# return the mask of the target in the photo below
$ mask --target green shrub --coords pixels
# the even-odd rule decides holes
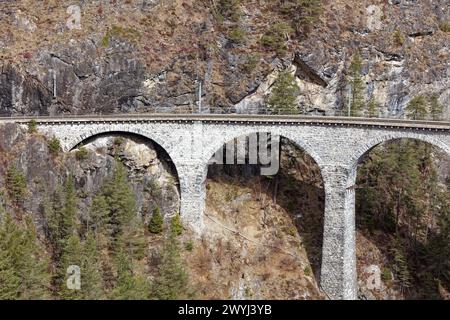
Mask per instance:
[[[444,32],[449,33],[450,33],[450,22],[448,21],[444,21],[439,24],[439,29]]]
[[[114,140],[114,145],[119,146],[120,146],[125,142],[125,138],[123,137],[115,137]]]
[[[48,148],[51,153],[55,154],[59,152],[61,148],[60,142],[55,136],[48,141]]]
[[[288,17],[301,26],[307,26],[312,25],[317,22],[319,17],[323,11],[322,0],[279,0],[279,8],[280,12]]]
[[[194,246],[192,240],[190,240],[186,243],[185,248],[187,251],[192,251]]]
[[[109,47],[110,39],[110,38],[109,34],[106,34],[102,39],[102,46],[106,48]]]
[[[312,272],[311,268],[310,266],[306,266],[303,271],[305,276],[311,276]]]
[[[180,215],[178,214],[176,214],[171,220],[171,232],[172,232],[177,236],[181,235],[183,231],[183,228]]]
[[[399,46],[402,46],[404,44],[405,40],[405,38],[402,32],[398,29],[394,32],[393,37],[394,43]]]
[[[247,56],[245,61],[242,65],[241,69],[246,73],[250,73],[254,71],[257,67],[261,59],[259,55],[250,55],[248,56]]]
[[[114,24],[109,32],[109,35],[112,36],[120,38],[124,38],[133,41],[139,40],[141,36],[140,32],[135,29],[131,28],[126,28],[115,25]]]
[[[33,134],[37,132],[37,124],[36,120],[33,119],[29,121],[27,125],[28,127],[28,133]]]
[[[164,223],[163,218],[161,214],[160,209],[159,207],[155,207],[151,218],[149,223],[148,228],[149,232],[156,234],[160,234],[163,230],[163,225]]]
[[[385,267],[382,270],[381,275],[381,279],[384,281],[390,281],[392,280],[392,276],[391,271],[389,268]]]
[[[242,15],[241,4],[241,0],[218,0],[213,7],[213,12],[212,12],[215,17],[219,22],[223,22],[225,20],[230,20],[235,22],[239,21]]]
[[[228,33],[228,39],[232,42],[239,45],[245,43],[245,31],[241,28],[238,26],[234,26]]]
[[[292,34],[293,30],[289,24],[282,22],[273,25],[262,37],[260,41],[262,45],[274,51],[279,55],[285,54],[287,49],[286,43],[286,39]]]
[[[87,149],[83,146],[76,151],[75,155],[77,160],[84,160],[88,158],[88,154],[89,154]]]

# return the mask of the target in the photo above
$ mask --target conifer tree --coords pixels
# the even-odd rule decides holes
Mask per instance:
[[[20,260],[20,266],[22,283],[21,288],[21,299],[46,299],[50,297],[50,290],[49,292],[51,277],[49,270],[50,259],[46,256],[44,245],[39,242],[34,224],[31,218],[27,216],[25,220],[25,227],[23,237],[22,252],[22,256]]]
[[[64,186],[64,203],[61,222],[62,222],[62,230],[61,240],[63,241],[69,237],[75,232],[78,212],[77,206],[78,204],[78,199],[75,190],[74,182],[72,174],[70,175],[67,180]]]
[[[0,298],[5,299],[44,299],[49,297],[48,292],[50,276],[48,270],[48,260],[46,259],[45,252],[39,243],[31,220],[27,217],[25,226],[18,225],[8,213],[2,214],[0,225]]]
[[[131,258],[138,260],[145,258],[146,254],[147,244],[147,240],[145,236],[145,227],[141,217],[135,217],[124,227],[123,238],[125,239],[124,241],[127,251]]]
[[[25,195],[27,191],[26,186],[26,181],[25,177],[22,172],[17,169],[16,165],[12,164],[8,169],[6,175],[6,186],[9,194],[13,201],[18,204],[23,200]]]
[[[299,93],[299,89],[295,81],[295,78],[289,71],[285,70],[285,71],[280,72],[273,86],[271,93],[269,97],[268,102],[269,107],[274,114],[294,114],[298,113],[298,108],[296,102],[297,97]]]
[[[441,120],[443,113],[443,105],[440,103],[437,95],[433,95],[430,99],[430,114],[432,118],[432,120],[436,121]]]
[[[189,296],[188,275],[183,266],[180,253],[180,248],[176,233],[171,229],[165,239],[163,249],[161,261],[158,267],[158,273],[155,279],[153,289],[154,294],[158,299],[165,300],[183,299]]]
[[[357,54],[353,55],[350,66],[350,78],[349,82],[351,86],[351,93],[350,116],[359,116],[364,106],[365,99],[364,98],[364,85],[361,74],[362,70],[362,59],[358,52]]]
[[[110,297],[116,300],[140,300],[149,299],[150,289],[147,279],[142,275],[136,275],[133,273],[132,262],[129,255],[126,251],[122,242],[122,239],[118,239],[118,248],[116,251],[115,260],[115,264],[117,275],[116,283]]]
[[[400,287],[403,291],[410,287],[411,276],[408,267],[407,258],[404,252],[404,249],[402,245],[401,240],[397,238],[394,242],[393,248],[391,250],[393,255],[394,263],[393,267],[396,277],[398,283]]]
[[[373,95],[369,101],[368,106],[368,116],[372,118],[373,117],[377,117],[378,115],[378,108],[377,103],[374,96]]]
[[[83,252],[81,269],[82,281],[82,285],[81,290],[83,299],[90,300],[96,300],[104,298],[104,286],[101,271],[102,268],[100,258],[100,254],[98,250],[97,243],[94,235],[90,232],[89,232],[83,245]]]
[[[111,240],[114,240],[121,236],[124,226],[132,220],[132,218],[136,216],[136,202],[134,194],[129,182],[126,170],[122,163],[118,160],[116,160],[112,179],[103,187],[103,194],[108,205],[109,211],[109,221],[111,233]]]
[[[157,206],[156,206],[153,211],[152,217],[151,218],[149,222],[148,228],[151,233],[158,234],[162,232],[163,230],[163,225],[164,221],[162,216],[160,212],[160,208]]]
[[[426,118],[428,111],[428,107],[427,102],[424,96],[420,95],[415,97],[410,101],[405,110],[408,117],[409,118],[413,120],[422,120]]]
[[[18,299],[20,296],[20,284],[21,280],[15,264],[16,263],[15,250],[15,244],[20,241],[20,236],[18,231],[9,214],[3,213],[0,226],[0,299],[5,300],[9,300]]]
[[[43,204],[45,217],[47,223],[46,234],[52,245],[54,256],[54,260],[59,260],[62,251],[69,237],[76,231],[77,227],[78,207],[77,208],[78,198],[74,186],[73,177],[69,176],[63,187],[62,185],[58,186],[51,198],[47,196]]]
[[[100,234],[108,234],[111,232],[108,230],[109,220],[109,210],[108,203],[104,195],[101,194],[94,197],[89,211],[90,213],[90,221],[87,223],[90,223],[87,228],[92,230],[96,236]]]
[[[177,236],[181,235],[183,230],[183,226],[181,220],[181,218],[179,214],[176,214],[171,220],[171,231]]]

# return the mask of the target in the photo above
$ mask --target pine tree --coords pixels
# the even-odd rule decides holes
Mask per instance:
[[[171,220],[171,231],[177,236],[181,235],[183,231],[183,226],[181,220],[181,218],[179,214],[176,214]]]
[[[75,190],[74,181],[72,175],[70,175],[67,180],[64,187],[64,205],[62,213],[62,242],[69,237],[75,232],[76,228],[77,219],[78,211],[77,204],[78,206],[78,199]]]
[[[62,195],[62,190],[59,188],[54,192],[52,197],[46,195],[43,202],[44,214],[46,225],[45,230],[46,236],[50,243],[52,248],[53,256],[58,257],[60,253],[61,249],[60,245],[61,233],[61,228],[60,224],[62,208],[63,204]]]
[[[9,252],[2,250],[0,252],[0,300],[11,300],[18,299],[19,295],[19,288],[21,279],[15,272],[13,264],[12,259]],[[4,241],[1,238],[0,241]]]
[[[422,120],[426,118],[428,111],[428,107],[427,102],[424,96],[420,95],[415,97],[409,102],[409,103],[406,108],[406,111],[408,118],[415,120]]]
[[[162,216],[160,212],[160,208],[157,206],[156,206],[153,211],[152,217],[151,218],[149,222],[148,229],[151,233],[158,234],[160,234],[163,230],[163,225],[164,221]]]
[[[9,214],[3,214],[0,226],[0,299],[44,299],[48,297],[48,292],[50,276],[48,272],[48,260],[46,259],[45,252],[38,242],[33,223],[27,217],[25,226],[21,226],[15,222]]]
[[[154,294],[158,299],[165,300],[185,299],[189,294],[188,279],[188,275],[183,266],[180,253],[179,244],[176,233],[171,230],[165,239],[163,249],[161,262],[158,267],[158,273],[155,279],[153,289]]]
[[[95,238],[93,234],[89,232],[83,246],[83,252],[81,270],[82,280],[82,284],[81,288],[82,294],[83,299],[90,300],[96,300],[104,298],[104,286],[101,272],[102,266],[101,268],[100,254],[97,247],[97,243]]]
[[[90,221],[87,223],[90,223],[87,228],[93,230],[94,234],[97,235],[101,234],[110,233],[108,229],[109,221],[109,210],[108,203],[105,197],[101,194],[94,197],[89,211],[90,213]]]
[[[296,102],[297,97],[299,93],[299,89],[295,81],[295,78],[289,71],[285,70],[285,71],[280,72],[273,86],[271,93],[269,97],[268,102],[269,107],[274,114],[294,114],[298,113],[298,108]]]
[[[63,186],[59,185],[51,198],[47,196],[43,203],[45,219],[46,219],[46,234],[53,248],[54,258],[55,261],[59,260],[61,252],[65,246],[68,238],[77,230],[78,205],[77,207],[78,199],[74,186],[73,177],[69,175],[69,177]]]
[[[127,224],[124,228],[123,237],[125,240],[124,242],[128,253],[133,259],[140,260],[145,258],[146,254],[147,244],[147,240],[145,236],[145,227],[141,217],[134,217],[131,222]]]
[[[6,185],[9,195],[13,200],[17,204],[21,203],[23,200],[27,191],[26,181],[25,177],[22,172],[17,169],[16,165],[12,164],[8,169],[6,175]]]
[[[391,250],[393,255],[394,264],[393,269],[396,275],[397,281],[402,291],[405,290],[411,286],[411,276],[408,267],[407,259],[404,250],[401,240],[397,238],[395,241],[393,246]]]
[[[126,170],[122,163],[116,159],[115,167],[112,179],[103,187],[103,194],[108,205],[109,211],[109,225],[111,232],[111,240],[114,240],[120,237],[124,226],[132,220],[136,215],[136,202],[134,194],[129,182]]]
[[[373,117],[377,117],[378,115],[378,106],[374,96],[373,95],[369,101],[368,106],[368,116],[372,118]]]
[[[31,218],[27,216],[25,222],[25,227],[23,235],[22,256],[19,262],[20,266],[22,283],[21,288],[21,299],[46,299],[50,297],[50,292],[49,292],[51,277],[49,270],[50,260],[46,255],[44,246],[39,242],[34,224]]]
[[[13,222],[11,216],[8,214],[4,213],[1,218],[2,218],[0,226],[0,299],[5,300],[9,300],[18,299],[20,296],[20,281],[21,283],[20,275],[17,271],[15,263],[16,263],[15,248],[16,244],[20,241],[20,236],[16,226]]]
[[[437,121],[442,119],[443,111],[443,105],[440,103],[437,95],[433,95],[430,99],[430,114],[432,118],[432,120]]]
[[[110,297],[116,300],[140,300],[149,299],[150,287],[147,280],[141,275],[135,275],[133,272],[132,261],[125,249],[121,239],[119,239],[115,257],[115,265],[117,272],[117,277],[115,286]]]
[[[350,66],[350,78],[349,82],[351,86],[352,91],[351,92],[352,97],[350,107],[350,115],[355,117],[359,116],[364,106],[364,84],[361,76],[362,68],[362,59],[359,54],[355,54],[352,58]]]

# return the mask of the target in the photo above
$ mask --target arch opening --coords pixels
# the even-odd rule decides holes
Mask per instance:
[[[448,278],[450,243],[448,225],[450,210],[450,157],[446,151],[427,141],[409,138],[394,138],[371,146],[358,160],[356,180],[356,241],[358,285],[360,298],[369,299],[440,299],[449,297],[450,284]]]
[[[271,298],[296,298],[319,299],[324,298],[319,289],[318,280],[320,272],[322,247],[324,203],[325,199],[322,176],[318,164],[297,143],[287,138],[264,132],[260,132],[235,138],[224,145],[209,162],[206,187],[207,192],[205,214],[206,237],[214,238],[215,247],[210,249],[219,263],[213,260],[211,269],[223,270],[225,264],[235,272],[226,276],[229,283],[245,287],[248,295],[244,292],[244,297]],[[272,152],[277,153],[271,158],[278,163],[272,166],[268,164],[266,156]],[[258,142],[255,150],[251,150],[251,141]],[[274,172],[266,169],[275,167],[279,169]],[[252,158],[256,153],[257,163]],[[263,158],[258,157],[262,152]]]
[[[179,178],[176,166],[172,159],[167,150],[154,140],[141,134],[122,131],[112,131],[110,132],[103,132],[95,134],[84,139],[74,145],[69,151],[72,151],[86,145],[94,142],[99,139],[111,137],[115,139],[129,139],[140,143],[147,144],[150,148],[155,149],[158,158],[168,165],[168,169],[172,175],[176,177],[178,188],[179,186]]]
[[[114,168],[113,161],[118,160],[125,166],[134,190],[139,213],[143,216],[146,221],[152,216],[154,210],[159,210],[166,218],[180,212],[180,187],[179,176],[175,164],[170,156],[163,147],[153,140],[140,134],[117,131],[104,132],[93,135],[80,142],[71,149],[77,159],[81,160],[82,154],[90,152],[97,163],[94,169],[83,170],[84,174],[79,177],[80,186],[90,185],[101,185],[104,179],[97,178],[110,175]]]

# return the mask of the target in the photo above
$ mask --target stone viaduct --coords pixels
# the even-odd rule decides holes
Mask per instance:
[[[427,142],[439,148],[450,155],[450,122],[436,122],[334,117],[268,116],[232,115],[160,115],[75,116],[50,118],[40,117],[36,118],[39,131],[59,139],[64,151],[70,151],[85,140],[99,134],[111,132],[133,134],[148,138],[160,145],[170,156],[176,168],[180,184],[181,200],[181,216],[185,223],[198,233],[202,233],[205,196],[205,184],[208,162],[215,152],[228,142],[243,135],[266,132],[288,138],[311,156],[320,167],[325,189],[324,233],[323,238],[321,277],[321,287],[332,299],[356,299],[357,293],[355,243],[355,192],[353,187],[355,183],[358,163],[363,155],[382,142],[400,138],[411,138]],[[16,118],[2,118],[0,122],[14,122],[25,125],[32,119]]]

